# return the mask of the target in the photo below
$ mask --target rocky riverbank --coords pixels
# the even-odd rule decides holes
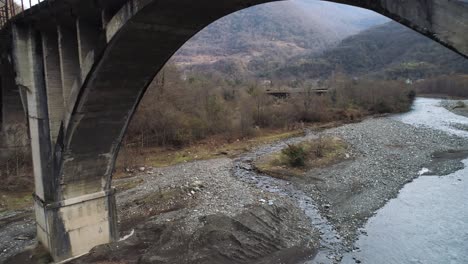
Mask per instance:
[[[459,161],[467,156],[468,140],[431,129],[411,126],[391,117],[380,117],[321,131],[308,131],[307,135],[262,146],[235,159],[219,159],[191,162],[164,168],[142,168],[136,176],[114,181],[118,191],[119,222],[122,240],[113,244],[97,247],[88,255],[71,263],[303,263],[312,259],[316,254],[321,263],[338,263],[344,251],[353,249],[352,244],[366,220],[388,201],[395,196],[404,184],[423,174],[421,169],[438,170],[448,173],[459,169],[463,164]],[[292,177],[286,181],[258,174],[252,168],[255,160],[272,152],[279,151],[289,143],[295,143],[316,138],[320,136],[331,136],[340,138],[348,144],[347,154],[349,158],[330,166],[311,169],[302,177]],[[21,229],[20,223],[28,223],[29,216],[22,220],[2,224],[0,231],[2,235],[0,262],[17,252],[20,246],[8,246],[24,233],[29,235],[31,227]],[[24,245],[30,245],[34,240],[29,238]],[[9,263],[21,263],[12,259]]]
[[[331,224],[342,238],[342,243],[345,250],[353,249],[352,245],[359,233],[360,229],[369,218],[390,199],[394,198],[403,185],[422,175],[421,169],[426,168],[430,171],[441,175],[450,173],[461,169],[465,165],[460,161],[468,156],[468,140],[439,131],[405,124],[391,117],[371,118],[359,123],[346,125],[319,132],[310,131],[307,136],[293,139],[262,147],[240,159],[240,167],[249,169],[256,160],[270,153],[279,151],[288,145],[317,138],[321,136],[331,136],[343,139],[349,146],[346,153],[349,158],[331,166],[315,168],[308,171],[301,177],[290,177],[285,185],[282,180],[272,179],[242,177],[246,181],[254,185],[277,192],[277,189],[270,186],[278,187],[283,191],[290,194],[298,190],[306,196],[312,198],[321,213]],[[288,187],[288,183],[292,183],[293,187]]]
[[[330,167],[310,170],[304,178],[299,180],[295,183],[297,187],[309,194],[317,201],[322,212],[335,226],[338,231],[346,240],[349,247],[358,234],[358,230],[376,210],[383,206],[388,200],[395,197],[404,184],[419,176],[422,168],[428,168],[440,170],[447,174],[463,168],[462,159],[468,156],[463,150],[468,149],[468,140],[452,136],[434,130],[414,127],[390,118],[379,118],[367,120],[358,124],[347,125],[326,131],[323,134],[339,137],[346,141],[351,147],[350,154],[353,158]],[[460,155],[450,158],[442,159],[437,156],[447,156],[441,153],[452,152],[459,149]]]
[[[106,246],[99,247],[90,254],[71,263],[89,263],[105,260],[109,263],[171,263],[280,263],[284,261],[293,263],[310,258],[317,252],[319,236],[307,218],[294,204],[292,200],[269,193],[265,193],[232,177],[230,171],[233,165],[230,159],[218,159],[183,164],[162,169],[153,169],[131,180],[139,179],[143,182],[136,187],[121,193],[118,200],[121,227],[124,233],[130,234],[128,239]]]
[[[441,105],[448,110],[458,115],[462,115],[463,116],[468,117],[468,100],[445,100],[441,102]]]

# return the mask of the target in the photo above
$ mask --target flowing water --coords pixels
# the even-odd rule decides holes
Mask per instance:
[[[464,127],[468,128],[468,118],[463,116],[457,115],[440,106],[441,100],[439,99],[417,98],[411,111],[405,114],[395,116],[395,119],[402,121],[402,122],[416,126],[421,126],[443,131],[447,133],[463,137],[468,137],[468,130],[460,128]]]
[[[343,243],[339,235],[331,224],[322,216],[311,198],[303,192],[295,188],[286,181],[269,177],[265,175],[260,175],[244,164],[240,160],[235,169],[235,175],[247,182],[253,183],[263,190],[289,196],[298,203],[299,206],[311,220],[312,225],[319,230],[321,236],[320,249],[317,255],[311,261],[305,263],[334,263],[334,258],[340,257],[344,249]],[[274,203],[274,201],[267,201],[269,202]]]
[[[354,252],[344,253],[345,247],[340,237],[332,225],[322,216],[311,198],[305,193],[293,187],[289,182],[264,175],[260,175],[253,170],[251,163],[256,158],[267,153],[278,151],[288,144],[316,137],[311,132],[304,137],[296,138],[263,147],[236,160],[234,174],[242,180],[256,185],[265,191],[278,193],[292,197],[304,211],[321,234],[321,247],[316,257],[305,264],[320,263],[336,263],[343,257],[341,263],[345,264],[358,263],[381,264],[450,263],[468,263],[468,160],[464,161],[465,169],[447,176],[423,176],[406,185],[400,192],[397,198],[390,201],[371,218],[363,229],[363,234],[356,243]],[[406,114],[394,116],[394,118],[408,124],[427,127],[459,136],[468,137],[468,131],[459,129],[468,125],[468,118],[454,114],[440,106],[440,100],[417,98],[412,111]],[[421,172],[427,173],[427,169],[422,167]]]
[[[422,176],[405,186],[400,192],[397,198],[390,201],[371,218],[364,228],[365,232],[356,243],[357,251],[345,255],[342,263],[414,264],[419,263],[430,264],[434,263],[449,264],[457,264],[468,263],[468,160],[464,160],[465,168],[447,176]],[[462,137],[468,137],[468,131],[456,128],[468,126],[468,118],[454,114],[440,106],[440,100],[417,98],[412,112],[394,117],[401,121],[416,126],[424,126]],[[428,171],[423,167],[420,171]]]
[[[297,189],[287,181],[275,178],[265,175],[258,174],[253,168],[251,162],[261,155],[279,151],[289,144],[293,144],[305,140],[317,138],[318,137],[309,131],[304,137],[299,137],[261,147],[253,152],[244,155],[235,161],[234,171],[234,175],[245,182],[254,184],[259,188],[265,191],[287,196],[292,198],[311,220],[311,224],[320,232],[321,237],[320,244],[320,248],[318,253],[313,260],[306,262],[307,264],[312,263],[320,263],[327,264],[336,263],[336,259],[341,258],[342,253],[345,249],[343,242],[338,233],[326,218],[322,217],[319,211],[315,205],[313,199],[304,192]],[[270,203],[274,203],[274,201],[266,201]]]

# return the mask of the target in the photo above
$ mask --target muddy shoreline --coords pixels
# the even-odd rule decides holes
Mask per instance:
[[[319,131],[307,131],[306,136],[289,139],[259,147],[234,159],[220,159],[191,162],[165,168],[147,168],[134,177],[114,181],[119,191],[117,196],[121,237],[131,234],[126,240],[96,248],[92,253],[71,263],[95,263],[99,261],[109,263],[191,263],[315,263],[339,263],[344,253],[353,249],[353,243],[362,230],[360,229],[369,218],[390,199],[396,196],[404,184],[419,176],[420,168],[442,168],[448,173],[458,170],[468,145],[468,140],[430,129],[410,126],[390,117],[368,118],[362,122]],[[303,177],[285,181],[256,173],[251,165],[255,160],[271,152],[279,151],[289,143],[295,143],[320,136],[329,135],[341,138],[349,144],[349,159],[329,167],[312,169]],[[34,232],[31,216],[1,225],[0,263],[35,242],[30,234]],[[21,263],[12,259],[9,263]],[[464,154],[443,154],[456,152]]]

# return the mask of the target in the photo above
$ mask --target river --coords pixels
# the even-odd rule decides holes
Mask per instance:
[[[468,263],[468,160],[464,160],[465,168],[449,175],[445,176],[432,175],[420,177],[405,186],[400,192],[397,198],[391,200],[370,219],[365,226],[362,234],[355,244],[358,249],[351,253],[345,254],[342,263],[346,264],[350,263],[409,264],[422,263],[426,264],[435,263]],[[412,111],[394,118],[408,124],[427,127],[462,137],[468,137],[468,131],[460,130],[455,127],[466,127],[468,123],[468,118],[454,114],[440,106],[440,100],[433,99],[417,98]],[[421,172],[427,172],[426,168],[422,168]]]
[[[405,185],[396,198],[392,199],[373,216],[361,230],[362,234],[355,243],[355,251],[345,253],[346,247],[334,227],[326,218],[322,217],[313,200],[307,193],[299,190],[287,181],[281,180],[264,175],[257,174],[251,167],[250,162],[260,156],[270,152],[278,151],[287,143],[294,143],[317,137],[312,133],[307,133],[305,137],[292,139],[288,141],[262,147],[251,153],[245,155],[236,162],[235,175],[247,182],[253,183],[259,188],[269,192],[281,193],[292,197],[311,220],[312,224],[318,229],[321,235],[321,247],[317,255],[305,264],[339,263],[341,258],[341,264],[364,263],[372,264],[457,263],[467,263],[468,255],[468,208],[466,202],[468,198],[468,160],[464,160],[465,168],[449,175],[444,176],[432,175],[428,169],[421,165],[420,177]],[[417,98],[411,111],[407,113],[391,117],[391,119],[417,127],[424,127],[444,132],[456,136],[468,138],[468,132],[455,128],[468,126],[468,118],[454,114],[440,106],[440,99]],[[468,148],[468,146],[458,146],[462,148]]]

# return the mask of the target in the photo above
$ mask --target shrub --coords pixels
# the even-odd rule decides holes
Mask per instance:
[[[468,75],[445,75],[418,81],[415,85],[416,89],[419,94],[438,95],[459,97],[468,98]]]
[[[175,66],[168,64],[152,83],[130,125],[123,148],[128,147],[144,148],[157,146],[170,147],[182,147],[211,136],[215,136],[220,139],[230,140],[253,136],[259,128],[288,129],[304,123],[338,121],[342,120],[351,121],[360,120],[363,116],[374,113],[401,112],[409,110],[415,95],[404,82],[392,81],[381,81],[366,79],[353,79],[340,75],[326,82],[301,81],[296,83],[275,81],[275,87],[267,87],[273,89],[289,89],[291,93],[287,98],[275,98],[265,93],[266,87],[255,80],[244,79],[231,82],[222,76],[194,72],[185,80]],[[288,155],[293,166],[300,166],[304,163],[305,153],[298,147],[290,147]],[[315,94],[314,89],[329,88],[329,94]],[[321,157],[320,149],[316,156]],[[311,156],[315,154],[307,149]]]
[[[375,105],[374,104],[370,110],[373,112],[381,114],[386,113],[390,113],[392,112],[392,108],[390,106],[385,100],[381,99]]]
[[[288,144],[288,145],[289,146],[282,150],[282,153],[286,159],[287,162],[290,166],[295,167],[301,167],[305,166],[306,159],[307,157],[307,153],[303,146],[299,145],[292,145]]]
[[[466,104],[462,101],[458,101],[454,107],[453,106],[454,110],[456,108],[466,108]]]
[[[337,108],[346,109],[352,106],[361,109],[370,113],[396,113],[408,111],[410,109],[415,96],[415,92],[410,90],[408,85],[400,81],[386,81],[366,79],[356,80],[344,79],[341,86],[333,87],[334,91],[330,93],[332,100]]]
[[[321,137],[314,143],[316,144],[312,144],[311,149],[311,150],[315,156],[315,157],[320,158],[324,157],[326,150],[328,146],[331,142],[329,140],[325,140]]]

